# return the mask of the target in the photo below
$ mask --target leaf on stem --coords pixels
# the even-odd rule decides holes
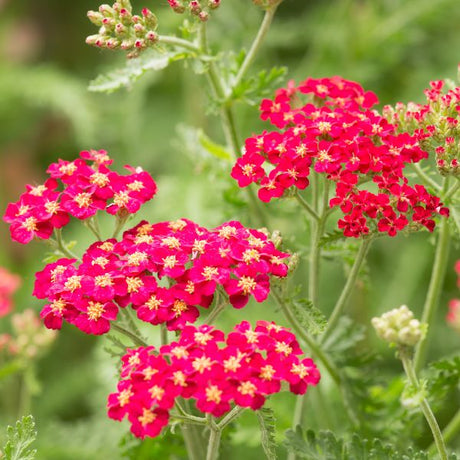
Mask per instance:
[[[131,88],[134,83],[146,72],[152,70],[157,71],[166,68],[170,63],[187,57],[187,53],[181,52],[174,52],[162,53],[152,50],[153,51],[143,53],[140,57],[133,59],[127,60],[125,67],[111,71],[105,74],[100,75],[95,79],[90,82],[89,91],[107,93],[111,93],[122,88]]]
[[[311,335],[318,335],[324,332],[327,326],[327,320],[324,314],[317,308],[313,304],[310,300],[304,299],[293,301],[292,306],[292,311],[299,322],[306,331]]]
[[[257,411],[256,410],[256,414],[258,419],[261,432],[261,440],[263,449],[268,460],[276,460],[277,457],[276,452],[276,447],[277,445],[275,439],[276,427],[275,423],[276,423],[273,410],[267,407],[264,407]]]
[[[31,460],[35,459],[36,451],[35,449],[29,449],[29,447],[35,440],[37,436],[34,419],[32,415],[25,416],[19,421],[17,421],[15,426],[8,426],[7,431],[7,441],[4,450],[4,460]]]
[[[423,451],[414,451],[411,447],[405,452],[398,451],[395,446],[383,442],[379,439],[374,439],[371,441],[354,434],[348,439],[338,438],[330,431],[321,431],[316,433],[311,430],[303,431],[299,426],[295,431],[289,429],[286,433],[286,437],[284,445],[288,451],[294,453],[299,459],[318,460],[391,460],[395,459],[404,460],[428,460],[428,454]]]
[[[233,160],[230,154],[223,146],[216,143],[209,138],[203,131],[204,130],[199,129],[197,133],[199,142],[202,147],[208,152],[212,155],[222,160],[229,161]]]

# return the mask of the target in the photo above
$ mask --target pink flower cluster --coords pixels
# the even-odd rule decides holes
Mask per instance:
[[[291,81],[287,88],[277,90],[274,100],[263,100],[260,107],[262,120],[268,120],[277,127],[277,131],[264,132],[246,140],[244,155],[237,160],[231,174],[241,188],[253,183],[259,184],[258,196],[264,203],[281,196],[290,188],[305,189],[309,184],[311,169],[335,183],[335,195],[330,201],[330,207],[339,207],[344,215],[337,223],[346,237],[358,237],[374,232],[383,232],[393,236],[403,229],[413,230],[425,227],[432,232],[435,225],[433,218],[437,215],[448,215],[448,210],[421,185],[410,186],[403,172],[405,166],[427,157],[427,153],[419,147],[418,138],[407,133],[396,133],[396,126],[391,124],[375,110],[370,110],[378,101],[374,93],[365,91],[357,83],[345,80],[340,77],[318,79],[309,78],[297,87]]]
[[[12,298],[13,293],[17,290],[21,282],[19,276],[12,274],[4,268],[0,266],[0,317],[4,316],[9,313],[12,309],[13,305]]]
[[[47,171],[50,176],[44,184],[36,186],[28,185],[26,191],[17,202],[9,204],[3,218],[9,224],[12,239],[24,244],[28,243],[34,238],[49,239],[54,229],[59,229],[68,224],[71,215],[83,221],[92,217],[100,210],[105,210],[108,214],[123,216],[137,212],[142,204],[149,200],[155,195],[157,187],[149,173],[126,165],[129,175],[122,175],[108,168],[112,161],[104,150],[81,151],[80,158],[73,161],[60,160],[50,165]]]
[[[140,438],[157,436],[169,420],[169,411],[173,408],[176,398],[195,399],[197,408],[218,418],[228,412],[233,404],[257,410],[264,404],[266,397],[280,391],[282,383],[286,382],[293,394],[304,394],[309,385],[316,385],[320,379],[320,374],[311,358],[299,358],[302,352],[294,335],[286,328],[264,321],[258,321],[254,330],[248,322],[242,321],[226,338],[223,332],[208,325],[198,327],[188,326],[182,331],[178,341],[161,347],[158,355],[153,347],[130,350],[122,359],[123,365],[117,391],[109,396],[108,411],[110,419],[121,420],[127,416],[133,433]]]
[[[460,299],[451,299],[448,305],[449,310],[446,317],[448,324],[460,333]],[[458,260],[455,265],[455,270],[457,274],[457,285],[460,289],[460,260]]]
[[[436,161],[439,172],[443,175],[460,175],[460,87],[455,87],[445,92],[445,81],[439,80],[430,82],[430,88],[425,90],[427,104],[417,104],[411,103],[407,105],[400,103],[396,104],[395,109],[387,105],[384,109],[385,116],[391,121],[397,123],[405,129],[411,131],[423,146],[436,152]]]
[[[197,17],[202,21],[207,21],[209,18],[209,11],[217,8],[220,6],[221,0],[168,0],[170,7],[177,13],[181,14],[187,11],[193,15]]]
[[[41,313],[46,326],[53,329],[61,328],[63,319],[89,334],[104,334],[110,329],[110,322],[116,319],[119,308],[131,304],[139,319],[155,325],[165,323],[169,330],[181,329],[189,322],[194,322],[199,314],[197,306],[208,308],[213,300],[217,288],[221,287],[228,295],[230,303],[236,308],[244,307],[252,295],[259,303],[267,298],[270,287],[269,275],[286,276],[288,268],[283,261],[289,255],[278,250],[266,234],[254,229],[249,229],[234,221],[226,223],[212,230],[208,230],[186,219],[150,224],[145,221],[125,232],[121,241],[113,239],[95,243],[88,248],[77,267],[76,259],[62,259],[47,265],[43,271],[37,273],[34,294],[37,298],[50,300]]]

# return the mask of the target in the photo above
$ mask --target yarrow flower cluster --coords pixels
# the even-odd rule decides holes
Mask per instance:
[[[55,229],[59,229],[67,225],[71,216],[84,220],[93,217],[98,211],[103,210],[110,214],[123,218],[139,210],[141,205],[148,201],[155,195],[157,188],[150,174],[140,168],[126,167],[129,175],[122,175],[108,168],[113,161],[104,150],[81,151],[80,158],[73,161],[60,160],[50,165],[47,171],[50,177],[44,184],[36,186],[28,185],[26,191],[17,202],[8,204],[3,220],[10,224],[10,231],[12,239],[24,244],[28,243],[34,238],[49,239]]]
[[[238,222],[228,222],[210,231],[186,219],[174,221],[151,224],[144,221],[124,233],[121,241],[111,239],[91,245],[83,255],[81,263],[77,264],[76,259],[62,259],[47,265],[43,271],[37,273],[34,294],[37,298],[50,300],[41,313],[46,326],[53,329],[61,328],[63,319],[89,334],[104,334],[110,329],[110,322],[116,319],[119,309],[131,304],[139,319],[155,325],[165,323],[170,330],[182,329],[187,322],[194,322],[199,314],[197,306],[208,308],[213,300],[217,288],[221,288],[228,295],[230,303],[236,308],[244,307],[252,295],[259,303],[267,298],[270,287],[270,275],[285,277],[289,268],[283,261],[289,255],[279,251],[263,232],[246,228]]]
[[[403,305],[385,313],[380,317],[372,318],[372,324],[378,336],[390,344],[407,347],[413,347],[422,340],[426,333],[427,325],[421,323],[414,317],[413,312],[409,310],[407,306]]]
[[[132,15],[132,7],[129,0],[121,0],[114,3],[112,7],[105,4],[100,6],[98,12],[90,11],[86,14],[92,23],[99,27],[98,34],[87,36],[86,43],[100,48],[115,49],[121,49],[129,52],[128,57],[130,58],[137,57],[141,51],[156,45],[158,38],[156,31],[158,23],[156,16],[147,8],[142,9],[141,15]]]
[[[209,20],[209,12],[219,7],[222,0],[167,0],[172,9],[177,13],[181,14],[187,11],[193,15],[199,18],[203,22]]]
[[[297,87],[291,81],[287,87],[277,90],[274,100],[264,99],[260,106],[262,120],[268,120],[277,127],[278,131],[264,132],[246,140],[244,154],[236,161],[231,174],[241,188],[253,183],[259,184],[258,196],[264,203],[281,196],[290,188],[305,189],[309,184],[309,176],[312,169],[335,183],[335,195],[329,202],[330,207],[339,207],[344,215],[337,223],[346,237],[358,237],[374,232],[382,232],[394,236],[403,229],[414,230],[424,227],[432,231],[435,225],[433,218],[437,215],[448,215],[448,209],[443,207],[438,197],[430,195],[423,185],[410,186],[402,171],[408,163],[416,163],[429,155],[419,146],[419,139],[406,133],[397,133],[395,125],[391,124],[377,112],[371,109],[378,101],[375,94],[364,90],[359,84],[337,77],[318,79],[309,78]],[[378,192],[371,191],[369,184],[372,180]],[[301,101],[305,94],[310,99],[306,104]]]
[[[0,317],[4,316],[10,312],[13,307],[12,296],[17,289],[20,285],[21,281],[19,276],[13,274],[8,271],[4,268],[0,266]]]
[[[223,332],[208,325],[198,327],[188,326],[182,331],[178,341],[161,347],[158,355],[153,347],[143,347],[129,351],[122,359],[123,365],[117,391],[109,396],[108,411],[110,419],[121,420],[126,417],[130,420],[132,433],[140,438],[157,436],[168,423],[170,410],[174,407],[176,398],[195,399],[197,408],[202,412],[219,417],[230,411],[233,405],[257,410],[263,405],[267,396],[279,392],[285,382],[293,394],[304,394],[309,385],[316,385],[320,379],[320,374],[311,358],[299,358],[303,353],[294,335],[286,328],[264,321],[258,321],[254,330],[248,322],[242,321],[226,338]]]
[[[439,172],[444,176],[460,176],[460,87],[456,87],[446,90],[446,81],[440,80],[430,82],[430,88],[425,90],[427,104],[418,104],[410,103],[406,105],[401,103],[396,104],[395,108],[386,105],[383,112],[390,122],[394,122],[407,131],[413,132],[415,137],[422,147],[436,152],[436,164]]]
[[[448,307],[449,311],[446,317],[448,324],[457,331],[460,332],[460,299],[455,298],[449,301]],[[458,260],[455,265],[455,269],[457,276],[457,285],[460,289],[460,260]]]

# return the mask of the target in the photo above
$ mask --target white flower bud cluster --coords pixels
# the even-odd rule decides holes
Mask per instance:
[[[407,346],[412,347],[422,340],[426,331],[426,325],[420,323],[414,316],[407,306],[404,305],[385,313],[380,317],[376,317],[372,319],[372,324],[376,331],[377,335],[388,343],[403,346]]]

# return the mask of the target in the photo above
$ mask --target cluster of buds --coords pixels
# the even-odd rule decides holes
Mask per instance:
[[[294,335],[286,328],[264,321],[258,321],[254,330],[247,321],[242,321],[226,338],[223,332],[208,325],[198,327],[188,326],[182,331],[178,341],[161,347],[158,354],[152,346],[130,350],[122,359],[123,365],[117,391],[109,396],[108,411],[110,419],[121,420],[127,416],[134,435],[141,438],[157,436],[168,423],[171,410],[174,406],[176,398],[195,399],[197,408],[202,412],[219,417],[229,412],[233,405],[256,410],[262,407],[267,396],[281,391],[285,384],[293,394],[304,394],[309,385],[316,385],[320,379],[320,374],[311,358],[299,358],[303,353]]]
[[[287,87],[277,90],[274,100],[264,99],[261,104],[261,120],[270,120],[279,130],[269,132],[265,131],[246,140],[244,154],[236,161],[231,174],[241,188],[253,183],[259,184],[258,197],[265,202],[282,196],[290,189],[305,189],[309,184],[309,176],[312,170],[335,183],[335,195],[329,202],[330,207],[338,207],[344,215],[338,222],[338,226],[347,237],[360,237],[375,231],[394,236],[402,230],[413,231],[425,227],[431,232],[435,226],[434,217],[438,215],[448,215],[448,209],[442,206],[438,197],[432,195],[421,185],[410,186],[403,172],[407,164],[416,163],[429,155],[421,149],[417,138],[406,133],[397,133],[395,127],[374,110],[370,110],[378,101],[374,93],[364,90],[359,84],[337,77],[319,79],[310,78],[296,87],[292,81]],[[378,189],[377,193],[369,191],[368,182],[374,182]]]
[[[138,318],[154,325],[166,324],[169,330],[181,329],[188,323],[195,321],[200,313],[196,306],[207,308],[211,305],[217,289],[228,296],[230,303],[236,308],[243,308],[251,296],[260,303],[267,298],[270,287],[270,275],[285,277],[289,268],[283,261],[289,255],[279,251],[263,232],[246,228],[238,222],[229,222],[209,231],[186,219],[150,225],[145,221],[125,232],[121,241],[111,239],[95,243],[86,250],[79,265],[75,259],[62,259],[47,265],[43,271],[37,273],[34,294],[39,299],[48,298],[49,302],[41,312],[47,328],[60,329],[63,319],[89,334],[104,334],[110,329],[110,322],[116,319],[119,309],[130,305],[137,313]]]
[[[460,299],[451,299],[448,305],[449,310],[446,318],[449,325],[454,329],[460,333]],[[458,260],[455,265],[455,269],[457,276],[457,286],[460,287],[460,260]]]
[[[430,82],[430,88],[425,90],[427,104],[418,104],[410,103],[406,105],[399,102],[394,108],[387,105],[384,109],[384,114],[390,122],[397,123],[400,129],[412,132],[424,149],[435,152],[438,171],[444,176],[460,176],[460,87],[455,87],[446,91],[446,82],[442,80]]]
[[[4,268],[0,266],[0,317],[4,316],[12,310],[13,304],[12,300],[12,296],[19,286],[21,282],[19,276],[12,274]]]
[[[104,150],[81,151],[80,158],[73,161],[60,160],[50,165],[47,171],[50,177],[44,184],[36,186],[28,185],[25,193],[21,195],[18,202],[8,204],[3,220],[10,224],[10,231],[12,239],[23,244],[29,243],[33,238],[49,239],[55,229],[60,229],[69,223],[70,215],[83,221],[92,218],[100,209],[123,220],[130,214],[136,213],[144,203],[150,200],[155,195],[157,188],[150,174],[140,168],[126,167],[129,175],[122,175],[108,168],[113,161]]]
[[[11,317],[11,322],[13,330],[12,334],[4,334],[0,335],[0,351],[8,358],[14,357],[26,360],[35,359],[44,353],[56,338],[56,332],[47,330],[42,327],[42,323],[36,312],[31,309],[28,309],[23,312],[15,314]]]
[[[214,10],[220,6],[221,0],[167,0],[172,9],[177,13],[181,14],[187,11],[198,18],[199,20],[204,22],[209,19],[209,14],[210,10]]]
[[[372,324],[378,336],[388,343],[401,347],[413,347],[423,339],[426,333],[426,325],[419,322],[414,316],[407,306],[404,305],[399,308],[397,308],[385,313],[380,317],[376,317],[372,319]]]
[[[100,48],[115,49],[121,49],[129,52],[128,55],[129,58],[137,57],[141,51],[154,46],[158,40],[158,36],[155,31],[156,31],[158,23],[156,16],[147,8],[142,9],[141,15],[132,15],[132,7],[129,0],[121,0],[114,3],[112,7],[108,5],[101,5],[98,12],[93,11],[89,11],[87,15],[91,22],[99,27],[98,34],[87,36],[86,43]]]

